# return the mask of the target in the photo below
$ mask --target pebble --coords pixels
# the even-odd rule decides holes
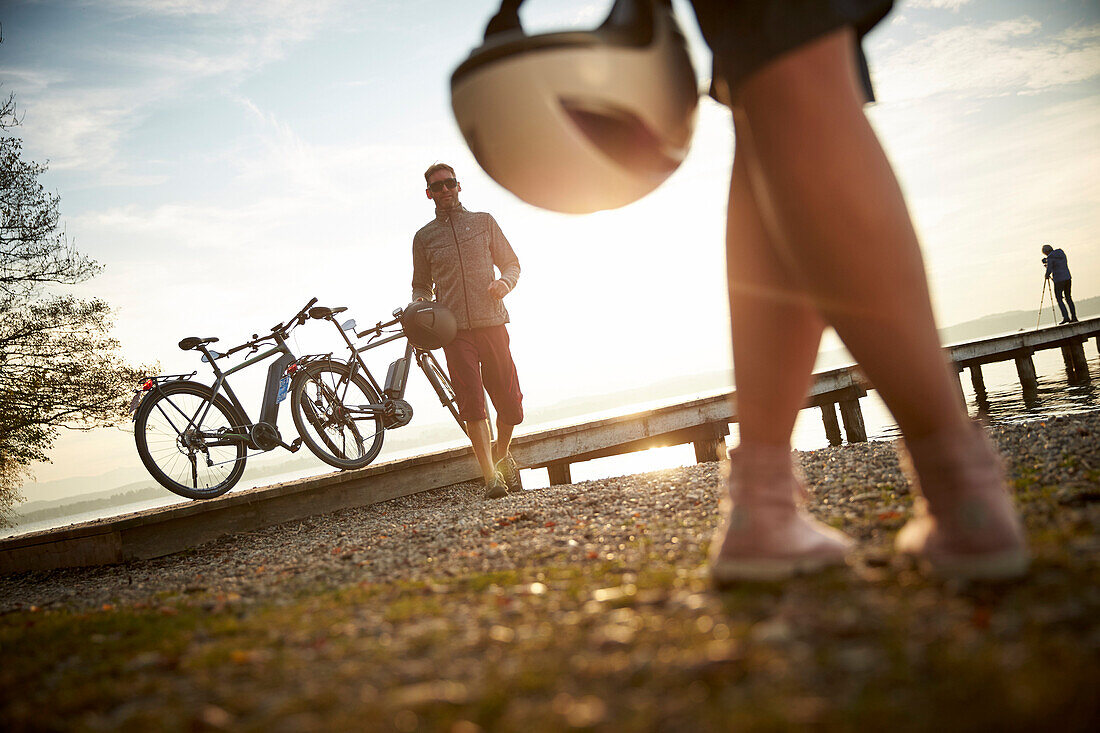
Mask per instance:
[[[218,606],[266,601],[282,603],[317,589],[397,581],[426,581],[445,588],[449,580],[473,574],[537,567],[584,565],[608,560],[638,569],[654,555],[696,574],[719,518],[718,499],[724,491],[723,463],[704,464],[527,491],[492,502],[481,499],[481,486],[468,483],[226,537],[172,556],[117,565],[12,574],[0,578],[0,612],[36,607],[85,609],[144,604],[157,609],[174,597],[200,596]],[[902,472],[893,443],[877,441],[796,453],[809,493],[809,510],[825,521],[833,521],[867,545],[868,556],[884,564],[892,533],[903,524],[909,505],[909,483]],[[1096,554],[1100,515],[1100,412],[1088,412],[1031,422],[993,426],[989,429],[1018,485],[1050,488],[1062,512],[1076,512],[1093,527],[1092,540],[1081,539],[1072,550]],[[628,582],[619,586],[595,585],[603,595],[627,594]],[[545,585],[531,584],[529,593],[545,592]],[[1052,520],[1027,517],[1027,523]]]

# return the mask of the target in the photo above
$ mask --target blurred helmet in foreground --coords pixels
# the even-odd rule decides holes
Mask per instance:
[[[607,19],[597,29],[526,36],[518,20],[518,2],[506,0],[499,14],[491,20],[483,43],[452,73],[452,106],[458,124],[475,158],[491,177],[520,198],[536,206],[565,213],[585,213],[627,205],[654,190],[680,165],[687,153],[694,128],[699,89],[683,35],[674,18],[670,0],[616,0]]]
[[[457,333],[457,322],[453,312],[441,304],[431,301],[420,301],[409,304],[402,313],[400,321],[408,340],[419,348],[431,350],[448,345],[453,341]]]

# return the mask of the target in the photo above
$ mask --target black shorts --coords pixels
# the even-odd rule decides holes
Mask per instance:
[[[830,32],[850,25],[856,33],[856,58],[867,101],[875,100],[866,61],[860,41],[892,8],[893,0],[692,0],[700,28],[714,55],[711,95],[728,105],[731,97],[750,75],[778,57]]]
[[[510,337],[505,325],[459,330],[454,340],[444,348],[450,380],[454,389],[461,419],[468,422],[487,419],[485,396],[487,391],[497,412],[498,419],[504,424],[517,425],[523,421],[522,395],[514,362],[510,350]]]

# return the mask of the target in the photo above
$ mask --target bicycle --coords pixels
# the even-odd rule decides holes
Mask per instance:
[[[296,427],[305,445],[325,463],[341,469],[363,468],[376,458],[382,446],[384,431],[405,426],[412,420],[413,408],[403,397],[413,360],[420,367],[438,397],[465,433],[467,428],[459,415],[455,394],[445,371],[431,351],[407,341],[404,354],[390,364],[384,385],[380,385],[365,363],[362,353],[408,336],[401,324],[405,308],[393,310],[393,319],[355,334],[356,323],[354,318],[340,325],[335,316],[346,311],[347,307],[331,308],[320,306],[309,309],[310,318],[329,321],[337,327],[349,351],[348,360],[334,358],[332,353],[301,358],[291,386],[291,413]],[[347,334],[350,330],[358,338],[371,337],[366,345],[357,346]]]
[[[285,341],[288,334],[307,320],[306,312],[318,301],[314,297],[292,318],[271,328],[271,333],[262,337],[253,334],[253,339],[222,353],[208,348],[217,338],[186,337],[177,344],[184,351],[196,350],[202,352],[202,361],[210,364],[215,376],[213,387],[190,379],[198,373],[154,376],[147,379],[135,393],[129,409],[134,419],[136,447],[143,464],[157,482],[172,492],[191,499],[210,499],[226,493],[239,481],[243,473],[249,449],[265,452],[281,447],[293,453],[301,447],[301,436],[287,445],[277,429],[278,408],[288,392],[299,361]],[[226,380],[229,376],[276,354],[280,355],[269,367],[258,422],[254,423]],[[256,353],[265,342],[273,342],[272,347],[223,372],[215,362],[245,349]]]

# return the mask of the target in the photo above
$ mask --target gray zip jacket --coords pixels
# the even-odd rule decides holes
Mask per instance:
[[[494,266],[501,272],[500,278],[513,290],[521,273],[519,261],[495,220],[489,213],[467,211],[461,204],[451,210],[436,210],[436,217],[414,235],[412,250],[413,258],[412,298],[434,299],[454,312],[460,330],[500,325],[509,322],[508,313],[502,301],[492,298],[487,292],[490,284],[495,280]]]

